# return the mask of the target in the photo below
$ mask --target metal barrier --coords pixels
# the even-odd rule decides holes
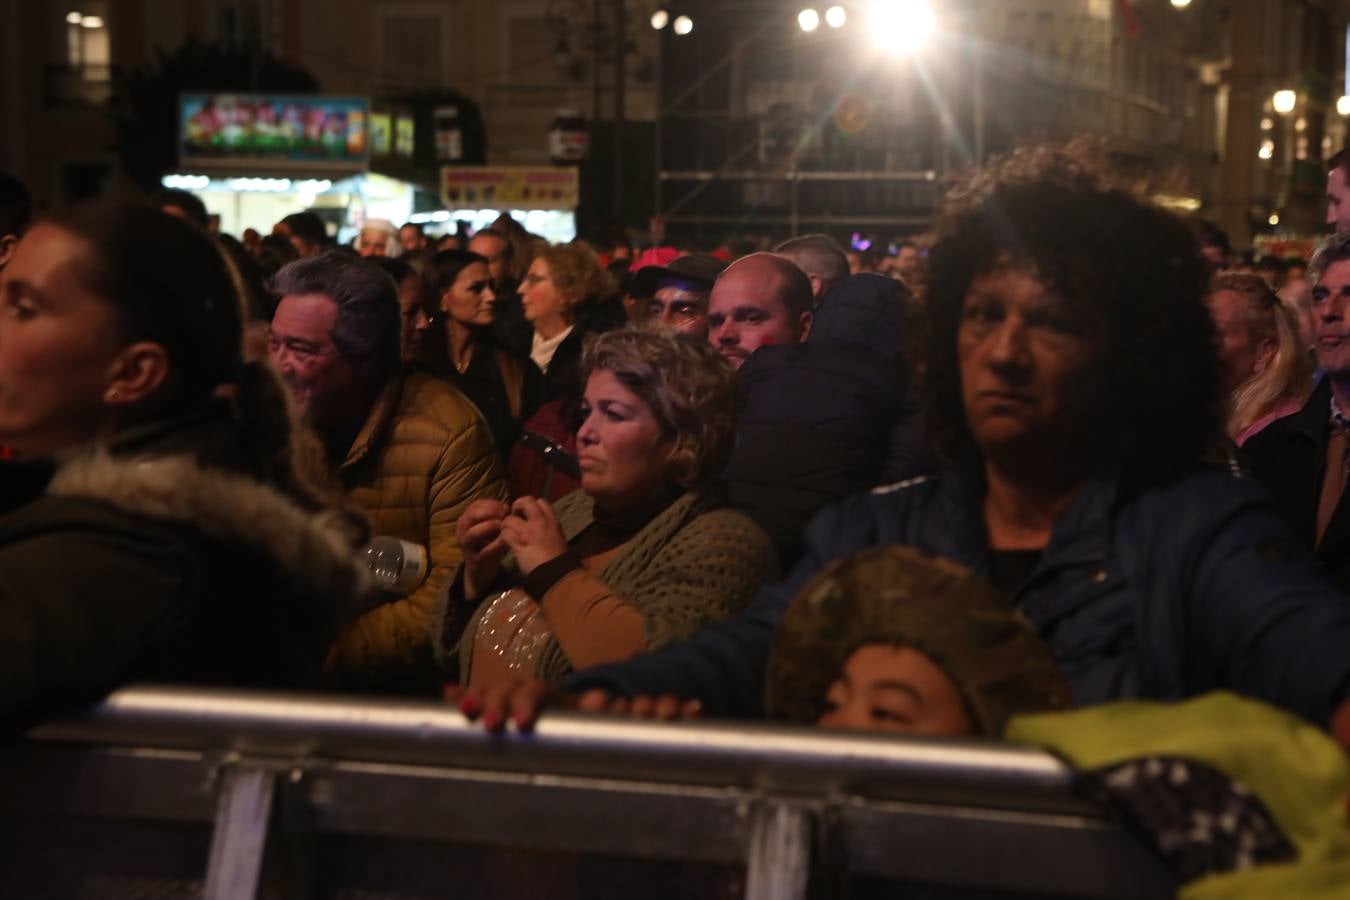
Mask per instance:
[[[264,860],[298,852],[296,836],[342,836],[344,853],[359,853],[362,841],[393,840],[503,848],[536,848],[571,854],[744,867],[744,897],[783,900],[837,890],[844,879],[884,879],[890,896],[970,896],[996,890],[1003,896],[1134,898],[1168,896],[1173,886],[1152,855],[1073,794],[1073,770],[1041,751],[993,743],[901,739],[737,723],[657,723],[551,711],[531,734],[487,735],[448,706],[430,703],[168,687],[130,687],[81,717],[40,726],[23,741],[0,749],[0,823],[21,823],[33,816],[82,816],[102,821],[159,823],[210,831],[204,879],[186,891],[210,900],[258,897],[274,873]],[[299,896],[306,892],[291,886],[275,896]]]

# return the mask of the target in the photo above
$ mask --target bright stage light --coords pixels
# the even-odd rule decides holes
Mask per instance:
[[[1336,101],[1336,110],[1339,116],[1350,116],[1350,96],[1343,95]]]
[[[668,11],[664,9],[658,9],[652,13],[650,20],[650,24],[653,29],[658,31],[666,27],[669,22],[670,18]]]
[[[1276,91],[1272,98],[1272,106],[1276,113],[1285,114],[1293,111],[1297,102],[1297,95],[1295,91],[1286,89]]]
[[[910,54],[922,49],[936,31],[937,21],[935,13],[927,0],[874,0],[869,10],[869,30],[873,40],[880,49],[897,54]]]
[[[820,14],[814,9],[808,8],[800,11],[797,18],[799,26],[803,32],[809,33],[814,31],[820,26]]]
[[[673,29],[676,35],[684,36],[692,32],[694,25],[693,21],[688,15],[682,15],[675,18],[673,24]]]
[[[825,12],[825,22],[832,28],[841,28],[847,21],[847,14],[845,9],[841,6],[832,6]]]

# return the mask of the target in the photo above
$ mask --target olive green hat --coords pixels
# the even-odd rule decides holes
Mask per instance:
[[[765,704],[769,717],[813,724],[824,711],[827,693],[855,649],[872,643],[912,647],[928,656],[950,676],[962,692],[979,733],[998,736],[1009,717],[1017,713],[1062,709],[1069,705],[1069,691],[1051,652],[997,590],[956,562],[930,557],[908,547],[887,546],[868,549],[828,564],[798,592],[780,623],[767,667]]]

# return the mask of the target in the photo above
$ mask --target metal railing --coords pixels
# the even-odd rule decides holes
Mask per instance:
[[[658,723],[551,711],[530,734],[488,735],[448,706],[432,703],[167,687],[132,687],[119,691],[85,715],[44,725],[0,752],[0,824],[64,816],[209,828],[211,837],[200,894],[208,899],[255,897],[271,875],[263,860],[293,851],[295,834],[342,836],[359,852],[360,842],[398,840],[744,867],[744,895],[755,900],[805,897],[809,880],[861,878],[961,891],[997,890],[1040,897],[1126,898],[1167,896],[1172,885],[1152,855],[1073,794],[1074,771],[1039,750],[985,742],[900,739],[738,723]]]

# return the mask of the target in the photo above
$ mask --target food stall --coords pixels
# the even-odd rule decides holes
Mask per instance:
[[[179,171],[163,177],[163,186],[192,191],[221,219],[221,231],[237,235],[250,226],[266,234],[284,215],[308,209],[320,214],[339,241],[349,241],[367,218],[383,218],[398,223],[407,222],[415,210],[439,206],[435,196],[411,183],[370,170],[372,157],[411,158],[413,151],[413,116],[395,111],[371,111],[367,98],[318,95],[226,94],[197,93],[180,96]]]

